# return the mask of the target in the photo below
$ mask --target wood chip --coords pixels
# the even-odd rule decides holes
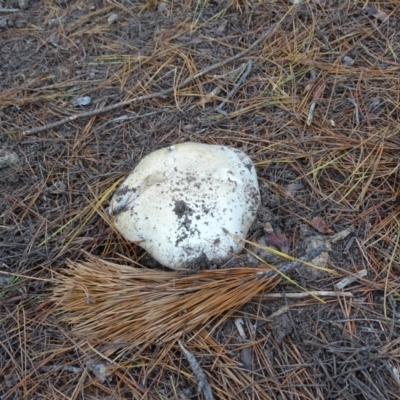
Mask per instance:
[[[347,286],[355,282],[360,278],[366,277],[368,273],[366,269],[364,269],[357,272],[357,273],[351,276],[349,276],[343,279],[334,285],[336,290],[341,290],[345,288]]]

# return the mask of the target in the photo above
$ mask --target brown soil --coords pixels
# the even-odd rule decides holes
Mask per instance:
[[[58,272],[71,260],[85,260],[85,252],[122,264],[131,259],[147,267],[160,267],[137,246],[125,242],[109,225],[106,209],[114,187],[147,153],[174,143],[190,141],[228,145],[245,151],[256,164],[263,204],[249,236],[255,241],[263,238],[265,222],[289,240],[289,255],[301,258],[310,248],[310,244],[347,230],[351,233],[332,244],[327,265],[336,275],[302,266],[289,274],[292,282],[281,283],[274,293],[301,293],[306,290],[331,290],[345,276],[366,269],[368,274],[342,289],[353,296],[315,297],[270,299],[260,296],[233,313],[243,319],[246,338],[241,337],[231,317],[216,328],[205,326],[194,339],[182,338],[205,372],[216,399],[400,399],[400,205],[400,121],[400,4],[394,0],[383,2],[312,0],[292,6],[288,0],[253,1],[207,1],[52,0],[34,1],[0,0],[0,239],[0,399],[202,399],[195,378],[178,343],[150,344],[145,350],[85,353],[72,338],[73,325],[62,324],[47,301]],[[220,113],[217,108],[239,80],[230,73],[252,60],[250,73]],[[195,78],[196,74],[247,49],[270,28],[268,36],[247,53]],[[334,233],[318,232],[311,220],[319,216]],[[74,116],[66,123],[39,132],[30,130]],[[252,257],[242,254],[234,265],[257,265]],[[264,251],[263,258],[278,266],[283,262]],[[318,103],[310,123],[306,124],[312,100]],[[83,96],[91,96],[89,105],[75,105]],[[131,100],[148,95],[143,101]]]

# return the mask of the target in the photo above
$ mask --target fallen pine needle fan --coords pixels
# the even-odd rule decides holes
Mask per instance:
[[[250,300],[262,291],[269,292],[280,282],[280,274],[285,273],[322,251],[319,247],[305,257],[280,268],[279,274],[270,269],[250,268],[243,267],[192,272],[164,271],[118,265],[89,255],[87,261],[69,263],[69,268],[61,272],[51,297],[51,302],[56,304],[57,313],[63,323],[71,324],[74,337],[82,346],[85,342],[93,346],[141,346],[170,341],[212,322],[221,316],[225,316]]]

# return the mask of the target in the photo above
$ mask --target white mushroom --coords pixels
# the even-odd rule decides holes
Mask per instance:
[[[155,151],[143,159],[121,185],[114,195],[111,202],[111,211],[115,226],[124,238],[141,246],[163,265],[172,268],[187,268],[198,269],[220,264],[241,251],[242,245],[237,238],[244,239],[256,217],[257,210],[260,204],[260,196],[256,172],[253,164],[247,155],[240,151],[229,147],[188,142]]]

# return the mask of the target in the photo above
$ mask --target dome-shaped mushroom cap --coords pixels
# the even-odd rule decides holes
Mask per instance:
[[[244,239],[255,219],[260,200],[257,177],[253,163],[247,155],[240,151],[229,147],[194,143],[189,142],[158,150],[145,157],[121,185],[112,198],[111,209],[115,226],[125,239],[138,244],[163,265],[172,268],[204,268],[212,264],[220,264],[241,250],[242,246],[233,236]]]

